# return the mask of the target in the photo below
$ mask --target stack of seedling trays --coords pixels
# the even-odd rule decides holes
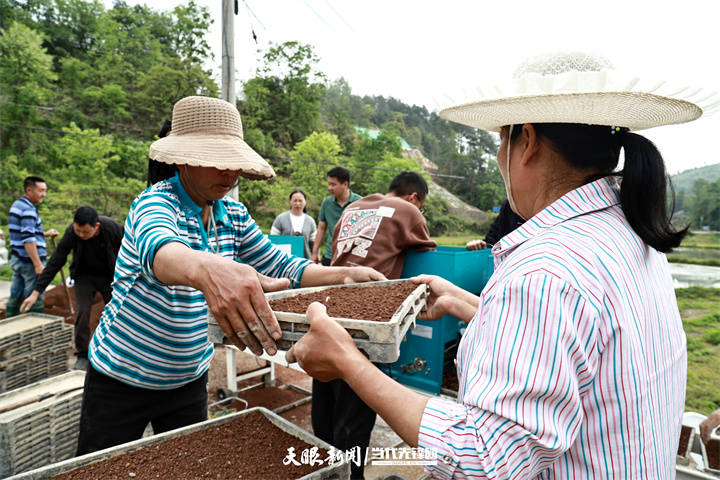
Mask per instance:
[[[224,416],[64,461],[18,475],[13,480],[47,479],[56,476],[81,479],[122,478],[139,480],[161,478],[241,478],[327,480],[342,480],[350,477],[350,464],[346,461],[328,462],[333,447],[265,408],[257,407],[234,414]],[[316,461],[308,467],[311,457]]]
[[[31,313],[0,320],[0,392],[12,390],[67,371],[68,350],[71,346],[73,328],[65,323],[63,317]]]
[[[285,311],[280,307],[274,306],[273,302],[296,297],[307,297],[312,296],[327,304],[329,316],[348,331],[359,349],[366,353],[371,362],[392,363],[398,359],[400,344],[410,328],[414,326],[418,314],[425,308],[427,296],[427,288],[425,284],[415,285],[404,279],[396,280],[295,289],[269,293],[265,295],[276,316],[282,331],[282,338],[276,342],[280,349],[287,350],[309,330],[309,322],[302,308],[302,313]],[[333,316],[332,300],[342,289],[345,296],[348,291],[355,305],[353,311],[342,316]],[[364,309],[376,307],[378,302],[398,303],[393,313],[384,319],[370,319]],[[217,343],[227,343],[227,339],[210,312],[208,312],[210,341]],[[403,298],[377,297],[377,292],[388,291],[395,288],[404,288],[408,293]]]
[[[76,450],[83,388],[85,373],[81,371],[74,371],[38,382],[0,395],[0,478],[19,473],[67,459],[73,456]]]

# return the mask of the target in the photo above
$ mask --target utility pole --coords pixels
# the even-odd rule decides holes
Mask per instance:
[[[236,106],[235,77],[234,34],[234,17],[237,13],[238,5],[238,0],[222,0],[222,99]],[[238,201],[238,190],[236,186],[230,191],[230,196]]]

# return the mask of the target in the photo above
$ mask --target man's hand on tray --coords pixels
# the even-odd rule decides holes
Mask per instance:
[[[418,315],[417,320],[436,320],[446,315],[452,315],[465,321],[468,322],[472,319],[478,308],[480,298],[468,292],[441,277],[433,275],[421,275],[411,278],[412,283],[420,284],[423,283],[427,285],[429,293],[427,300],[427,308]]]
[[[344,284],[360,283],[372,281],[383,281],[387,280],[383,274],[369,267],[357,266],[349,267],[345,266],[339,267],[329,267],[313,264],[309,264],[306,268],[301,278],[300,287],[306,287]]]
[[[286,354],[286,362],[291,363],[296,362],[310,375],[320,381],[325,382],[342,377],[351,369],[361,365],[357,362],[369,362],[362,352],[358,350],[348,332],[341,326],[329,318],[326,308],[322,303],[314,302],[308,307],[306,315],[310,324],[310,329]]]
[[[388,279],[381,273],[369,267],[359,266],[354,267],[346,267],[348,271],[343,281],[344,284],[360,283],[374,281],[384,281]]]

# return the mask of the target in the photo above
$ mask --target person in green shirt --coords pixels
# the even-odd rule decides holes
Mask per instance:
[[[328,189],[330,194],[323,201],[321,205],[319,214],[316,237],[311,256],[312,261],[316,263],[320,262],[319,255],[319,248],[325,238],[325,234],[328,233],[321,265],[329,266],[331,262],[332,248],[332,235],[336,224],[345,208],[351,203],[361,198],[361,196],[351,191],[349,186],[350,182],[350,171],[340,166],[333,168],[327,172]]]

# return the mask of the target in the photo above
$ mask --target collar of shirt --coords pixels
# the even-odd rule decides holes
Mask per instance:
[[[28,205],[36,210],[37,210],[37,207],[31,201],[27,196],[24,195],[20,197],[20,200],[22,200]]]
[[[346,206],[350,203],[363,197],[349,190],[349,195],[348,199],[344,204],[340,204],[335,197],[331,196],[336,204],[341,207],[345,207]]]
[[[608,208],[620,204],[619,193],[616,188],[616,181],[614,177],[605,177],[580,187],[565,194],[516,229],[499,240],[492,249],[492,253],[497,259],[501,259],[527,240],[539,235],[544,231],[569,219],[592,212]]]
[[[201,216],[202,208],[194,202],[185,189],[179,177],[179,173],[177,171],[174,177],[168,180],[179,199],[181,208],[190,216]],[[229,217],[223,201],[221,199],[213,202],[213,213],[216,223],[225,225],[225,226],[229,225]]]

